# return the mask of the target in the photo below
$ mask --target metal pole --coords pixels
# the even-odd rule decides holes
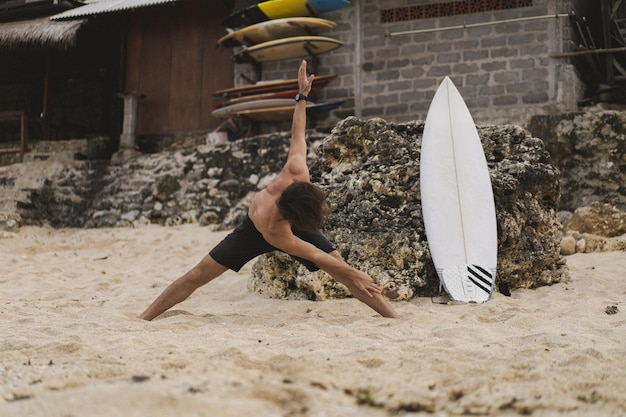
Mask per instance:
[[[602,19],[603,29],[603,37],[606,48],[610,48],[611,44],[610,29],[610,18],[609,14],[608,5],[606,1],[602,1],[601,6]],[[610,84],[614,84],[613,56],[609,54],[605,56],[606,81]]]
[[[554,15],[547,15],[516,18],[501,20],[499,21],[467,24],[437,28],[422,29],[389,33],[387,36],[391,37],[424,33],[470,28],[501,24],[529,21],[553,18],[558,18],[569,17],[569,14],[556,14]]]

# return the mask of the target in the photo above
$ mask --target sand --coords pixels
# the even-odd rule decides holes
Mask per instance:
[[[516,290],[510,298],[497,293],[484,305],[442,305],[425,298],[393,304],[403,318],[396,320],[382,318],[354,299],[317,302],[269,299],[247,290],[250,263],[240,273],[228,272],[152,323],[139,320],[136,316],[175,278],[185,272],[226,234],[193,225],[171,227],[147,226],[142,228],[85,230],[24,227],[15,235],[5,233],[0,240],[0,416],[56,417],[129,416],[321,416],[455,415],[626,416],[626,256],[624,252],[579,254],[568,257],[572,282],[531,290]],[[609,306],[617,306],[616,314],[606,314]]]

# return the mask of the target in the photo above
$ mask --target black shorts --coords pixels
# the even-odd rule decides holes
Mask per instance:
[[[213,259],[222,265],[238,272],[247,262],[259,255],[273,251],[280,250],[267,242],[256,228],[250,218],[247,215],[244,222],[218,244],[209,254]],[[329,253],[335,250],[334,246],[318,231],[313,232],[301,231],[292,229],[293,234],[303,240],[312,244],[323,251]],[[311,271],[316,271],[320,269],[317,265],[310,261],[296,256],[291,256],[304,265]]]

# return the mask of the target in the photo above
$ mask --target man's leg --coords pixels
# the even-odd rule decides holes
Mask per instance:
[[[224,273],[228,268],[218,263],[209,254],[203,258],[201,262],[188,272],[169,285],[161,294],[139,317],[145,320],[151,320],[187,298],[198,288],[206,284]]]

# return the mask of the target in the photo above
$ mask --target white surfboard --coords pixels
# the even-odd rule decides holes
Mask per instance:
[[[242,102],[222,107],[212,111],[212,117],[221,118],[227,119],[244,111],[258,109],[264,109],[288,106],[295,106],[295,102],[293,98],[287,99],[264,99]]]
[[[255,62],[265,62],[290,59],[316,55],[331,51],[343,45],[343,43],[337,39],[320,36],[295,36],[297,37],[284,38],[258,44],[248,48],[245,48],[233,55],[233,60],[238,63]]]
[[[494,199],[486,158],[472,117],[461,95],[450,79],[446,76],[433,97],[426,119],[422,141],[420,164],[421,199],[425,226],[429,249],[441,283],[452,299],[457,301],[482,303],[488,300],[493,290],[497,263],[497,229]]]

